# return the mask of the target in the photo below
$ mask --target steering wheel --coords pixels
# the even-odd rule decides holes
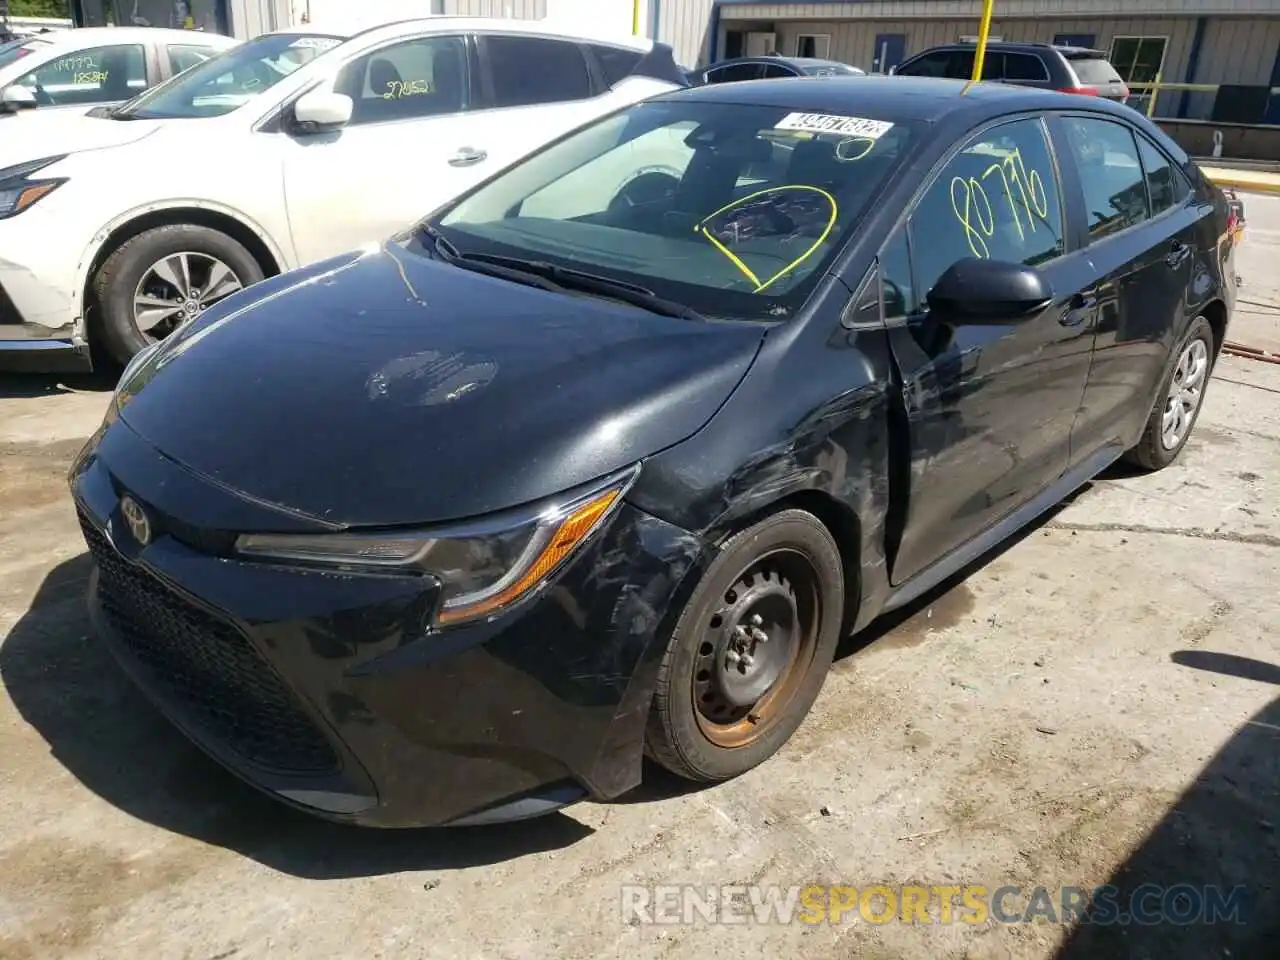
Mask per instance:
[[[611,215],[629,212],[639,206],[660,202],[674,197],[680,182],[678,177],[666,171],[656,170],[642,173],[625,183],[609,203],[608,212]]]

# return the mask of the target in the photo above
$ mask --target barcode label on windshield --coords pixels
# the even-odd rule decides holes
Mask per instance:
[[[784,130],[793,130],[877,139],[885,134],[893,126],[892,122],[853,117],[804,113],[797,113],[788,114],[776,125],[775,129]]]

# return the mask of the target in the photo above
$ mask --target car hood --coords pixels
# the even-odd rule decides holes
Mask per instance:
[[[564,295],[480,275],[390,245],[320,263],[239,293],[170,337],[119,389],[120,418],[166,456],[218,485],[262,504],[338,525],[419,524],[466,518],[548,497],[628,465],[694,434],[713,416],[749,369],[765,334],[762,325],[672,319],[599,299]]]
[[[53,108],[44,113],[42,107],[34,110],[4,115],[8,118],[0,122],[0,168],[26,162],[38,158],[124,145],[138,141],[154,132],[162,125],[159,121],[121,121],[92,117],[78,110],[67,108]]]

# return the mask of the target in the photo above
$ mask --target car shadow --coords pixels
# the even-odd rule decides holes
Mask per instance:
[[[1165,891],[1168,919],[1153,924],[1105,922],[1111,909],[1092,904],[1056,955],[1055,960],[1108,960],[1112,958],[1160,958],[1196,960],[1223,957],[1257,960],[1280,957],[1280,767],[1280,700],[1280,696],[1249,719],[1211,760],[1142,843],[1106,881],[1118,891],[1112,901],[1123,912],[1132,905],[1131,894],[1150,883],[1153,893],[1136,903],[1154,919]],[[1280,666],[1237,656],[1196,650],[1176,652],[1170,657],[1175,664],[1240,679],[1280,686]],[[1184,884],[1181,901],[1171,888]],[[1218,903],[1210,923],[1208,903]]]
[[[122,673],[107,650],[92,637],[84,598],[92,562],[87,553],[58,565],[46,577],[29,608],[0,646],[0,680],[21,716],[47,742],[55,758],[90,791],[130,815],[161,828],[237,852],[282,873],[309,879],[364,877],[408,871],[452,870],[501,862],[533,853],[565,848],[591,834],[592,829],[559,812],[523,823],[428,830],[376,830],[335,824],[298,812],[256,791],[221,768],[190,743],[157,712]]]
[[[98,369],[91,373],[43,374],[0,372],[0,399],[30,398],[72,393],[100,393],[112,391],[118,382],[120,371],[116,369]]]

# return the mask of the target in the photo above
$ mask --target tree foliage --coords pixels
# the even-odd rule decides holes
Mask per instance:
[[[9,0],[9,12],[11,16],[20,17],[37,17],[66,18],[70,17],[68,0]]]

